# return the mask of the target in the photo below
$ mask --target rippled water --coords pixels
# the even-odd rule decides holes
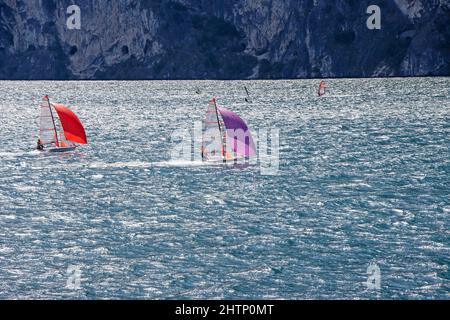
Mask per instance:
[[[364,79],[329,80],[330,93],[322,98],[316,97],[317,80],[281,81],[213,82],[174,81],[168,82],[0,82],[0,142],[0,298],[144,298],[148,299],[199,298],[285,298],[289,299],[394,298],[449,298],[450,144],[450,78]],[[280,167],[277,175],[263,175],[258,165],[238,167],[171,161],[171,132],[201,119],[212,95],[218,98],[219,104],[239,113],[254,131],[273,127],[280,129]],[[38,105],[43,94],[71,106],[85,124],[90,143],[73,154],[51,156],[34,151],[37,131]],[[380,268],[381,290],[368,290],[367,269],[371,263]],[[71,265],[81,271],[80,287],[72,280]],[[244,86],[248,87],[253,102],[246,104]],[[195,95],[197,86],[202,92]]]

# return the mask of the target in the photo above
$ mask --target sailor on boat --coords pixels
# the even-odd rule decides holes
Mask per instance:
[[[201,147],[201,156],[203,161],[206,161],[207,160],[207,156],[205,152],[205,147],[203,144]]]
[[[44,150],[44,145],[42,143],[41,139],[38,139],[37,144],[37,150]]]

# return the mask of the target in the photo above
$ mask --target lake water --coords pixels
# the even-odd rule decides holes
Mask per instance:
[[[411,78],[407,79],[354,79],[328,80],[329,92],[321,99],[316,95],[318,80],[263,81],[16,82],[0,81],[0,291],[0,298],[127,299],[251,299],[344,299],[450,299],[450,160],[450,78]],[[279,130],[279,168],[270,174],[263,173],[259,164],[247,166],[214,165],[172,159],[173,131],[182,128],[190,129],[196,121],[202,120],[209,101],[215,95],[219,104],[242,115],[254,133],[272,128]],[[39,102],[45,93],[54,101],[69,105],[85,125],[89,143],[70,154],[52,155],[34,152],[37,136]],[[249,91],[251,103],[246,103],[245,85]]]

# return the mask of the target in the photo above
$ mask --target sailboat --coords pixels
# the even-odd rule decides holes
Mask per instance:
[[[41,151],[54,152],[66,152],[75,150],[77,148],[77,144],[87,144],[87,140],[84,128],[78,117],[67,107],[62,104],[56,103],[50,103],[49,97],[47,95],[43,97],[40,107],[40,123],[37,149]]]
[[[212,162],[231,162],[248,159],[252,157],[256,156],[256,147],[250,131],[244,120],[235,113],[217,105],[216,99],[212,99],[209,104],[207,109],[203,127],[202,143],[201,152],[203,161]]]

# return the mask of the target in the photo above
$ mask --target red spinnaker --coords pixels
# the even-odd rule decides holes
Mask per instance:
[[[61,124],[63,128],[64,134],[67,140],[70,141],[81,144],[87,144],[87,140],[84,128],[81,122],[77,116],[69,109],[65,105],[53,103],[53,105],[60,119]]]

